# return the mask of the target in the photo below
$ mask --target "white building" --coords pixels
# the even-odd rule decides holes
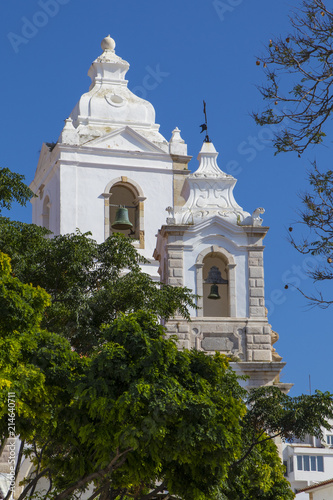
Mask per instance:
[[[329,484],[332,489],[333,479],[333,421],[331,431],[323,430],[323,438],[321,440],[313,436],[307,436],[304,441],[296,440],[291,444],[285,444],[283,452],[283,461],[286,467],[286,477],[290,483],[293,491],[297,493],[296,500],[310,500],[313,493],[313,499],[327,500],[333,497],[328,495],[327,490]],[[327,485],[315,493],[309,488],[313,486],[328,481]],[[325,496],[320,496],[319,491]]]
[[[308,487],[301,491],[304,493],[308,494],[308,499],[311,500],[328,500],[333,499],[333,479],[325,481],[324,481]],[[300,498],[300,494],[299,493],[296,497],[296,498]]]

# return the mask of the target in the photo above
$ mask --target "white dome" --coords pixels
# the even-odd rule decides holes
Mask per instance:
[[[88,92],[82,95],[70,116],[79,135],[97,137],[121,127],[128,126],[149,137],[154,138],[158,142],[167,144],[166,140],[158,133],[159,127],[155,122],[155,109],[151,103],[139,97],[129,90],[125,76],[130,66],[128,62],[117,55],[114,50],[116,43],[109,35],[101,41],[103,52],[92,64],[88,72],[92,82]],[[85,142],[83,136],[80,142]]]

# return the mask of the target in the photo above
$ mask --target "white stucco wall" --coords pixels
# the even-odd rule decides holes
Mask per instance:
[[[143,255],[151,260],[155,246],[157,228],[163,224],[167,215],[165,208],[173,204],[173,184],[172,169],[152,169],[143,171],[138,167],[123,165],[111,165],[102,167],[98,165],[90,166],[80,165],[80,161],[78,166],[61,164],[60,173],[61,194],[60,199],[60,217],[61,223],[60,230],[61,234],[73,232],[78,227],[82,232],[91,231],[94,239],[99,243],[105,240],[104,221],[104,199],[103,194],[107,185],[114,179],[123,176],[127,178],[128,182],[133,181],[140,186],[146,199],[144,203],[144,217],[145,247],[142,251]]]
[[[32,222],[37,225],[43,226],[43,214],[44,202],[48,196],[49,200],[49,228],[55,235],[60,234],[60,202],[59,204],[60,196],[60,173],[58,169],[51,169],[48,176],[45,178],[42,189],[38,191],[37,196],[31,200],[33,208],[32,218]]]

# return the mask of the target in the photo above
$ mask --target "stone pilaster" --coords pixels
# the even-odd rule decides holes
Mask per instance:
[[[249,293],[249,318],[260,317],[265,317],[264,283],[263,253],[263,247],[254,247],[249,250],[248,255]]]
[[[177,343],[180,349],[186,348],[187,349],[191,349],[191,337],[189,329],[189,323],[183,320],[178,321],[174,320],[168,322],[166,326],[166,337],[176,336],[178,339]]]
[[[168,284],[175,286],[184,286],[184,267],[183,244],[183,237],[184,231],[179,229],[174,226],[165,226],[166,240],[168,242],[166,245],[167,269],[168,276],[167,279]]]
[[[246,358],[248,362],[272,361],[271,336],[271,330],[270,325],[262,323],[251,322],[246,328]]]
[[[168,284],[176,286],[184,286],[183,254],[180,250],[172,246],[168,248]]]

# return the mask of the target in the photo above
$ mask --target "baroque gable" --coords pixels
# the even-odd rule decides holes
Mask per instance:
[[[89,141],[82,145],[82,147],[87,147],[103,149],[110,149],[120,151],[142,153],[157,153],[166,154],[163,150],[134,130],[131,127],[127,126],[90,141]]]

